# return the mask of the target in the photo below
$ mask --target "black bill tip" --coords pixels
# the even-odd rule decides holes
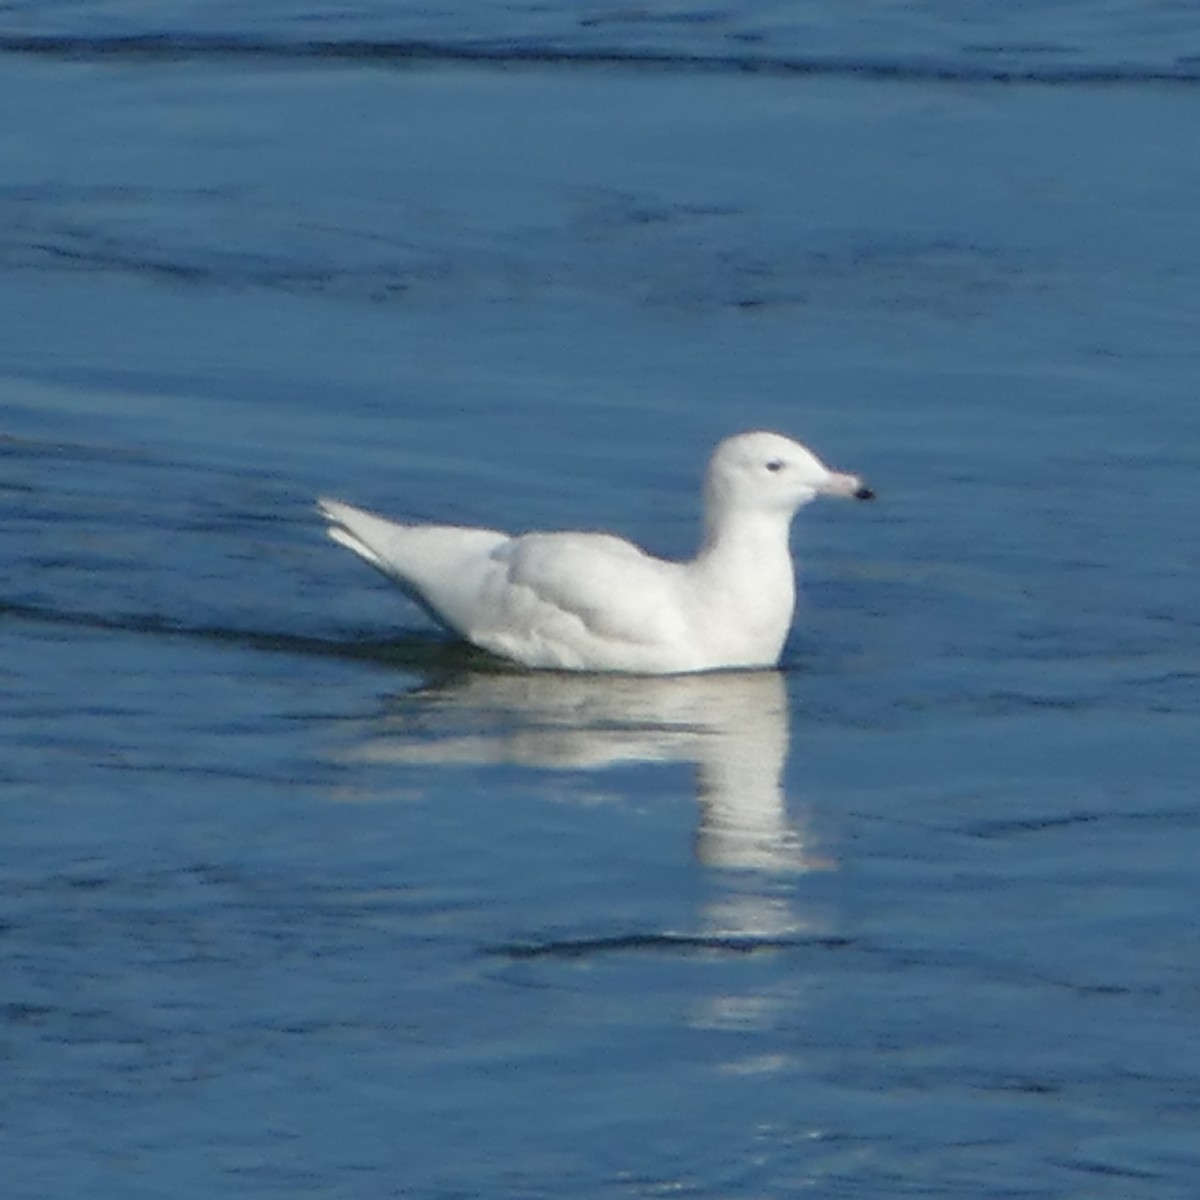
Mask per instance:
[[[875,500],[876,494],[870,487],[862,486],[857,489],[853,494],[853,498],[860,500]]]

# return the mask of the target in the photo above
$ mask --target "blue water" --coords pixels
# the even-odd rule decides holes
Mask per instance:
[[[268,1197],[1137,1197],[1191,1199],[1200,1167],[1196,734],[1200,306],[1200,7],[1194,4],[861,5],[601,6],[190,4],[10,3],[0,19],[0,911],[0,1151],[6,1200]],[[319,491],[400,515],[520,528],[611,528],[667,555],[693,548],[702,462],[717,437],[754,426],[782,429],[877,487],[877,506],[813,506],[796,523],[804,602],[779,672],[672,680],[592,679],[515,673],[455,643],[320,532],[311,504]]]

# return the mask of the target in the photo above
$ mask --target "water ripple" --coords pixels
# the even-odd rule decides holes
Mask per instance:
[[[514,960],[551,959],[574,959],[615,953],[648,952],[695,954],[721,953],[742,955],[807,948],[838,950],[854,946],[854,940],[845,936],[827,935],[774,937],[750,935],[692,935],[673,933],[645,933],[506,944],[490,948],[489,954]]]
[[[1043,59],[1055,47],[973,46],[964,48],[980,57],[836,55],[800,56],[753,53],[727,54],[570,45],[516,40],[471,41],[398,39],[294,40],[228,35],[159,33],[111,36],[0,35],[0,52],[71,60],[141,62],[244,59],[271,61],[307,60],[389,66],[417,63],[458,63],[482,65],[629,68],[745,74],[852,77],[937,83],[1032,83],[1068,85],[1186,83],[1200,82],[1200,56],[1182,55],[1164,64],[1101,62],[1076,65]]]

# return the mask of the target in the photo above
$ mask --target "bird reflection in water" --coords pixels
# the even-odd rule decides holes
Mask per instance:
[[[454,675],[404,696],[349,754],[354,760],[374,763],[472,765],[515,764],[532,768],[590,771],[632,763],[693,763],[699,815],[694,851],[700,863],[731,875],[702,915],[702,937],[772,939],[820,932],[793,911],[791,889],[777,887],[781,876],[836,868],[837,864],[816,845],[806,813],[788,807],[782,783],[789,742],[788,698],[783,675],[776,670],[652,677],[473,671]]]

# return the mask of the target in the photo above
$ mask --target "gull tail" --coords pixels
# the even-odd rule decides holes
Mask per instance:
[[[371,544],[372,526],[376,526],[376,536],[389,525],[384,519],[331,498],[322,497],[317,500],[317,509],[329,523],[326,532],[331,539],[350,550],[374,567],[390,577],[394,575],[394,571]]]
[[[479,619],[479,596],[496,565],[490,556],[510,540],[506,534],[491,530],[427,524],[405,525],[330,498],[320,498],[317,508],[329,523],[327,534],[387,577],[441,623],[467,636]]]

